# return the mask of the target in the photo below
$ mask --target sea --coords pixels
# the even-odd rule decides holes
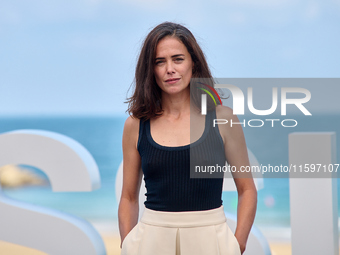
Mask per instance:
[[[70,137],[82,144],[93,156],[99,168],[101,179],[101,188],[90,192],[52,192],[49,185],[37,186],[28,186],[17,188],[3,188],[3,192],[11,198],[37,205],[50,208],[77,216],[92,222],[100,222],[110,224],[118,234],[118,204],[115,193],[115,180],[118,168],[122,161],[122,134],[126,116],[121,114],[116,116],[66,116],[46,117],[32,116],[28,117],[8,116],[0,117],[0,133],[21,129],[35,129],[53,131]],[[272,128],[271,122],[267,122],[261,127],[251,127],[247,125],[243,128],[246,140],[247,146],[252,152],[260,164],[282,165],[288,165],[288,135],[293,132],[323,132],[328,131],[336,133],[337,153],[338,164],[340,157],[339,141],[340,123],[340,114],[320,114],[311,116],[290,116],[289,119],[295,119],[298,124],[294,127],[285,127],[281,125],[282,116],[271,116],[271,118],[279,119]],[[263,177],[263,188],[258,191],[258,199],[257,212],[254,225],[261,228],[272,227],[290,228],[289,178],[269,178]],[[237,205],[237,191],[225,191],[222,196],[223,204],[226,212],[236,215]],[[43,177],[47,178],[42,171],[31,166],[22,166],[30,169]],[[238,117],[241,121],[255,118],[250,116],[242,118]],[[253,125],[259,125],[260,122],[252,122]],[[340,183],[338,178],[338,187]],[[340,196],[338,188],[338,197]],[[338,206],[340,202],[338,198]]]

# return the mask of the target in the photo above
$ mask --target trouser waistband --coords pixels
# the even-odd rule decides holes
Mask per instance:
[[[223,206],[215,209],[199,211],[170,212],[158,211],[153,210],[145,208],[141,221],[146,224],[167,227],[195,227],[220,224],[226,221],[226,218],[224,212]]]

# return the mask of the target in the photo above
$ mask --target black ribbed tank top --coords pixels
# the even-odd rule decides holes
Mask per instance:
[[[190,178],[190,153],[204,151],[204,164],[211,162],[212,166],[218,164],[221,166],[225,165],[226,160],[223,142],[217,126],[213,127],[212,122],[216,115],[216,111],[211,111],[206,115],[205,128],[202,136],[192,144],[178,147],[169,147],[160,145],[153,140],[150,130],[150,120],[140,121],[138,148],[141,158],[141,163],[147,192],[145,204],[146,208],[159,211],[194,211],[214,209],[219,207],[223,204],[221,199],[223,182],[223,174],[216,178]]]

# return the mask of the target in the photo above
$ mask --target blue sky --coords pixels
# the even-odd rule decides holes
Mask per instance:
[[[127,106],[124,102],[130,85],[133,81],[135,65],[141,42],[152,27],[163,21],[172,21],[184,24],[194,33],[205,53],[215,77],[340,77],[340,0],[314,1],[272,0],[216,0],[206,1],[120,0],[115,1],[103,0],[84,0],[70,1],[60,0],[44,1],[40,0],[20,1],[16,0],[6,1],[0,0],[0,115],[108,115],[123,114]],[[340,88],[336,87],[332,92],[340,94]]]

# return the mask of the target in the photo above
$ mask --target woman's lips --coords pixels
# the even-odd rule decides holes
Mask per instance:
[[[171,78],[169,79],[168,79],[164,82],[171,84],[173,84],[180,80],[180,78]]]

